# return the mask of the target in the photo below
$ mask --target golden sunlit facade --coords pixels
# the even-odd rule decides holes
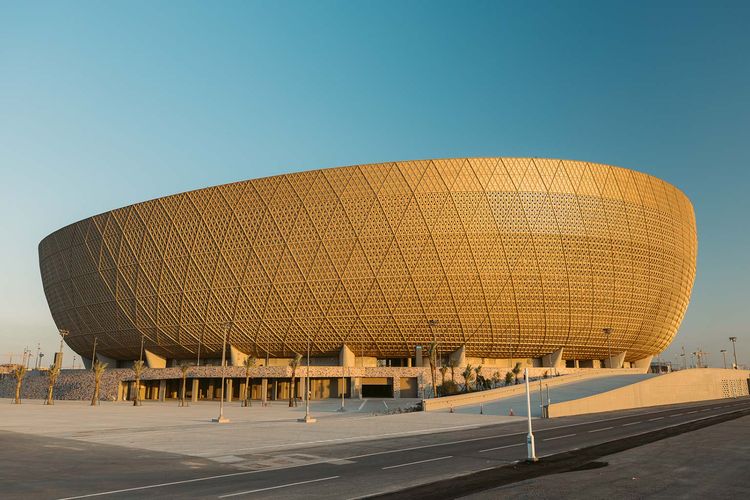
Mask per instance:
[[[415,347],[437,340],[443,353],[464,347],[467,356],[495,358],[535,358],[564,348],[564,359],[605,359],[608,348],[603,328],[611,328],[611,352],[626,352],[628,362],[660,352],[673,340],[687,308],[696,270],[697,240],[693,205],[679,189],[652,176],[613,166],[575,161],[529,158],[460,158],[362,165],[309,171],[227,184],[161,198],[106,212],[60,229],[43,240],[39,248],[43,287],[56,325],[71,332],[65,341],[77,352],[88,356],[96,336],[98,353],[117,359],[138,359],[143,334],[147,350],[169,359],[194,358],[200,342],[205,356],[220,354],[225,325],[230,323],[229,344],[255,356],[286,357],[305,350],[310,338],[313,354],[335,353],[345,344],[358,355],[401,359],[414,355]]]

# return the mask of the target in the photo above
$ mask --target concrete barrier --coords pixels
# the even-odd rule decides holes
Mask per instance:
[[[750,370],[737,370],[705,368],[684,370],[663,375],[595,395],[550,405],[549,410],[549,417],[557,417],[674,404],[745,396],[749,396],[749,384]]]
[[[430,411],[486,403],[525,393],[525,386],[522,382],[516,385],[502,387],[494,389],[472,392],[430,399],[426,399],[422,401],[424,411]],[[588,369],[574,373],[544,379],[544,383],[550,387],[601,377],[635,374],[643,374],[643,368],[624,368],[622,369]]]

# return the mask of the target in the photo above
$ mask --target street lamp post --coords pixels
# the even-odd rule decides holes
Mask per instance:
[[[142,333],[141,338],[141,342],[139,354],[139,361],[141,361],[142,363],[143,358],[144,344],[145,338],[145,334]]]
[[[341,405],[339,409],[336,411],[340,412],[344,412],[346,411],[345,406],[345,368],[344,363],[342,363],[341,392]]]
[[[612,332],[612,329],[608,327],[602,329],[603,332],[607,339],[608,355],[608,363],[610,368],[612,368],[612,360],[611,351],[610,340],[610,336]]]
[[[96,357],[97,337],[95,336],[94,338],[92,354],[91,363],[91,368],[93,371],[96,358]]]
[[[56,364],[61,370],[62,368],[63,356],[64,338],[68,335],[69,335],[69,331],[63,329],[59,329],[61,330],[58,330],[61,337],[60,343],[59,356],[58,354],[59,358],[56,360]]]
[[[311,417],[309,409],[310,389],[310,371],[309,373],[310,365],[310,339],[308,336],[307,355],[307,366],[306,370],[305,391],[305,417],[298,419],[298,422],[307,423],[315,423],[317,419]]]
[[[527,423],[528,427],[527,440],[527,462],[536,462],[537,458],[535,454],[535,443],[532,428],[530,396],[529,377],[528,368],[525,368],[524,372],[526,396],[527,408]]]
[[[197,361],[196,366],[200,366],[200,355],[202,340],[203,334],[202,330],[199,338],[197,353]]]
[[[218,417],[212,420],[213,422],[222,423],[228,423],[230,420],[224,416],[223,412],[224,406],[225,378],[225,367],[226,347],[227,337],[231,329],[232,323],[231,322],[224,324],[224,331],[222,352],[221,371],[221,385],[220,408],[220,412]]]
[[[729,337],[729,339],[732,343],[733,347],[734,366],[734,370],[739,368],[738,366],[736,352],[736,343],[737,337],[735,336],[731,336],[733,337]]]
[[[720,352],[721,352],[723,356],[723,360],[724,368],[725,370],[727,368],[726,363],[726,354],[727,350],[725,349],[721,349]]]

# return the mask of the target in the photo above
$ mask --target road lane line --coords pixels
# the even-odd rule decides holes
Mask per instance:
[[[390,466],[382,467],[382,470],[392,469],[397,468],[420,464],[430,462],[442,460],[452,458],[452,456],[443,456],[445,457],[440,457],[407,463],[395,465]]]
[[[670,415],[670,417],[675,417],[683,415],[685,413],[678,413]]]
[[[479,453],[482,453],[496,450],[509,448],[514,447],[523,446],[527,443],[515,443],[517,444],[512,444],[503,446],[495,447],[487,449],[480,450]]]
[[[261,470],[245,471],[190,479],[114,490],[65,497],[58,500],[70,500],[95,497],[178,485],[253,474],[304,467],[315,465],[380,455],[398,453],[406,451],[458,444],[496,438],[521,435],[526,435],[525,431],[506,434],[474,438],[443,443],[438,443],[407,448],[388,450],[346,457],[339,457],[301,464],[271,468]],[[668,428],[708,419],[712,416],[695,419],[664,427]],[[542,430],[550,430],[558,428],[585,425],[593,422],[583,422],[576,424],[570,424]],[[633,415],[599,420],[600,421],[609,421],[632,417]],[[740,410],[732,410],[714,416],[729,414]],[[627,437],[638,436],[652,431],[641,432]],[[661,412],[642,413],[641,416]],[[732,406],[745,406],[744,402]],[[632,425],[641,422],[633,422],[625,425]]]
[[[627,426],[639,424],[643,421],[637,421],[635,422],[630,422],[622,424],[622,426]]]
[[[688,414],[693,414],[698,412],[700,410],[693,410],[695,411],[690,411],[686,413]]]
[[[655,421],[663,419],[665,417],[657,417],[653,418],[647,420],[649,421]]]
[[[588,431],[590,433],[600,432],[603,431],[613,429],[613,427],[604,427],[606,428],[601,428]]]
[[[243,495],[277,489],[294,486],[336,479],[341,476],[330,476],[332,477],[320,478],[311,480],[292,483],[257,489],[234,493],[219,496],[218,498],[226,498]]]
[[[543,441],[547,441],[552,440],[561,439],[574,436],[577,434],[569,434],[567,435],[559,436],[543,439]]]
[[[366,398],[359,407],[357,411],[361,411],[362,409],[368,401]]]

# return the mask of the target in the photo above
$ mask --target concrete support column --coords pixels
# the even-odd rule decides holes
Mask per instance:
[[[605,368],[622,368],[626,355],[626,351],[624,351],[619,353],[612,356],[612,358],[607,358],[605,361]]]
[[[423,351],[422,346],[416,346],[415,349],[415,366],[418,367],[422,367],[423,365]]]
[[[577,359],[575,360],[574,361],[574,367],[576,368],[580,368],[579,364],[579,360]]]
[[[225,396],[224,398],[226,402],[230,402],[232,401],[233,391],[233,379],[225,379]]]
[[[167,362],[166,358],[157,355],[145,349],[146,364],[148,368],[166,368],[166,362]]]
[[[158,397],[159,401],[164,402],[166,397],[167,385],[167,381],[165,380],[160,380],[159,385],[159,390]]]
[[[449,354],[449,361],[455,361],[457,365],[461,367],[466,366],[465,346],[463,346]]]
[[[635,361],[633,364],[635,368],[642,369],[644,374],[649,372],[651,363],[653,359],[653,355],[650,355]]]
[[[271,398],[272,402],[273,401],[277,400],[278,394],[278,380],[276,379],[274,379],[273,384],[273,388]]]
[[[206,397],[206,399],[210,400],[214,400],[215,398],[215,388],[214,381],[213,379],[209,379],[207,392]]]
[[[244,353],[234,346],[230,344],[230,366],[243,366],[245,362],[249,355]]]
[[[198,401],[199,391],[199,379],[195,378],[192,381],[192,391],[191,398],[192,402],[196,402]]]
[[[265,406],[267,402],[267,397],[268,379],[266,378],[262,378],[261,387],[261,401],[263,406]]]
[[[393,397],[396,399],[400,399],[401,397],[400,382],[400,377],[392,377]]]
[[[240,383],[239,388],[239,399],[244,402],[245,398],[247,389],[247,385],[246,385],[244,380],[243,379]],[[250,395],[249,397],[248,395],[248,399],[251,399]]]
[[[352,398],[357,398],[362,399],[361,385],[362,379],[359,377],[352,377],[350,380],[351,388],[350,392]]]
[[[353,351],[345,344],[341,348],[339,354],[339,365],[346,367],[355,367],[355,355]]]
[[[553,352],[542,357],[542,367],[549,367],[558,369],[562,367],[563,363],[562,357],[563,353],[563,347]]]

